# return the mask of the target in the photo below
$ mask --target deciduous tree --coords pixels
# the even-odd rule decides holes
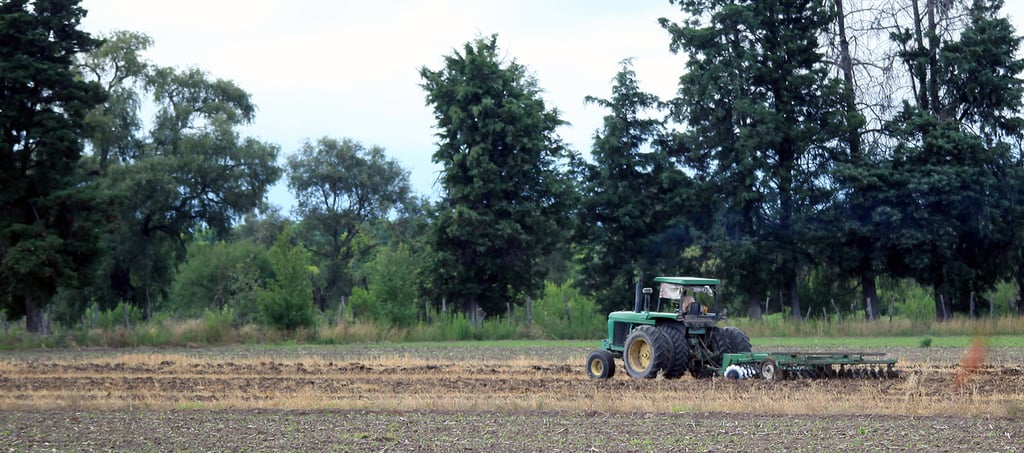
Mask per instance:
[[[360,256],[366,256],[377,244],[357,240],[374,222],[384,220],[409,201],[409,174],[397,161],[386,156],[382,147],[374,146],[368,149],[353,139],[338,140],[325,137],[314,143],[308,142],[288,159],[289,187],[297,201],[294,211],[301,219],[301,240],[313,254],[321,273],[322,287],[316,288],[317,304],[322,311],[330,301],[339,301],[342,296],[350,296],[353,288],[352,261]]]
[[[112,34],[104,46],[81,61],[82,77],[102,83],[110,94],[109,101],[90,113],[90,121],[97,126],[89,138],[93,168],[103,189],[116,195],[104,240],[106,251],[102,275],[92,293],[103,305],[111,306],[121,300],[150,308],[167,294],[175,266],[185,258],[186,245],[198,230],[207,230],[219,238],[227,234],[236,220],[262,205],[270,185],[280,177],[281,170],[276,165],[278,146],[239,135],[238,129],[253,120],[256,109],[249,94],[229,80],[213,79],[199,68],[179,69],[149,65],[141,55],[152,42],[142,34],[121,32]],[[150,131],[143,133],[140,119],[143,100],[149,98],[156,110]]]

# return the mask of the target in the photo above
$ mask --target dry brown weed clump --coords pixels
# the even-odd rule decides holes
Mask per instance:
[[[964,391],[972,375],[976,373],[981,367],[985,360],[987,349],[987,338],[980,336],[975,336],[965,352],[961,360],[953,381],[955,388],[959,391]]]

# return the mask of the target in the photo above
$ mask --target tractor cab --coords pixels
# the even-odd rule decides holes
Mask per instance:
[[[725,318],[724,313],[720,314],[718,310],[717,287],[721,284],[718,279],[690,277],[656,277],[654,281],[660,284],[657,305],[660,312],[662,306],[674,312],[678,320],[684,320],[691,321],[687,324],[695,323],[702,324],[706,322],[711,326],[717,321]]]

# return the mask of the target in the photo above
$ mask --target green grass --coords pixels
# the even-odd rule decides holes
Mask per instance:
[[[415,348],[419,345],[465,347],[543,348],[551,346],[593,348],[607,332],[606,324],[590,327],[583,333],[553,332],[558,325],[545,329],[538,321],[528,328],[525,323],[498,318],[487,320],[480,326],[474,326],[462,316],[452,315],[408,327],[384,326],[367,321],[321,322],[318,327],[283,331],[254,324],[232,326],[230,312],[209,312],[199,319],[176,319],[160,315],[146,321],[133,323],[129,328],[119,324],[106,327],[87,328],[80,325],[67,328],[55,326],[47,336],[26,333],[22,322],[12,323],[6,331],[0,331],[0,350],[26,350],[43,348],[120,347],[185,347],[241,345],[283,347],[362,347],[370,343],[379,348]],[[745,331],[756,347],[777,349],[789,347],[871,348],[890,347],[966,347],[974,335],[990,337],[989,346],[1024,348],[1024,317],[1012,316],[973,319],[960,317],[944,322],[913,320],[900,317],[870,321],[860,318],[793,320],[777,314],[758,320],[732,317],[721,324],[735,326]]]
[[[991,336],[1016,335],[1024,331],[1024,317],[1010,316],[991,318],[984,317],[972,319],[958,316],[948,321],[918,320],[896,317],[892,319],[885,318],[875,321],[867,321],[862,318],[795,320],[777,315],[770,315],[758,320],[743,318],[730,318],[724,323],[741,328],[751,337],[792,337],[796,338],[817,337],[910,337],[914,338],[954,336],[987,335]]]
[[[886,336],[882,337],[751,337],[751,342],[755,349],[775,349],[788,347],[809,348],[819,347],[826,348],[869,348],[902,347],[916,348],[921,347],[923,336]],[[954,348],[963,348],[968,346],[974,337],[966,335],[954,335],[952,336],[928,336],[931,340],[930,347],[941,348],[947,347]],[[1024,348],[1024,336],[1014,335],[998,335],[987,338],[989,347]]]
[[[433,349],[444,348],[460,349],[465,348],[499,348],[520,349],[537,348],[541,349],[548,348],[593,348],[599,345],[600,339],[586,340],[558,340],[524,339],[522,340],[467,340],[445,341],[415,341],[375,342],[371,343],[376,349],[393,350],[427,348]],[[324,347],[318,344],[279,343],[266,346],[271,349],[282,349],[295,348],[299,349]],[[364,350],[368,343],[344,343],[346,344],[331,345],[332,349],[341,350],[349,349],[356,350]]]

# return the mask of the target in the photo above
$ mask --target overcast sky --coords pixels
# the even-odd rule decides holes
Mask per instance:
[[[435,197],[438,166],[430,163],[435,144],[432,110],[426,105],[418,68],[441,69],[443,57],[478,36],[497,34],[501,52],[531,69],[543,91],[548,106],[558,108],[570,124],[558,132],[573,148],[586,153],[606,111],[582,101],[587,94],[607,99],[620,59],[633,58],[641,88],[664,99],[672,97],[685,59],[668,51],[669,35],[656,23],[659,17],[681,20],[681,12],[667,0],[456,0],[438,1],[386,0],[368,1],[322,0],[82,0],[82,6],[89,11],[82,28],[93,33],[127,30],[145,33],[155,40],[146,57],[158,66],[199,67],[212,77],[231,80],[251,94],[258,108],[255,123],[243,133],[280,146],[283,160],[304,142],[326,136],[353,139],[366,146],[379,145],[411,172],[412,189],[423,195]],[[271,200],[289,214],[291,199],[283,180],[271,193]],[[1021,34],[1024,2],[1011,0],[1005,8]]]
[[[412,189],[423,195],[435,196],[438,166],[430,163],[435,144],[432,110],[426,104],[418,68],[441,69],[443,57],[473,38],[497,33],[500,51],[530,68],[536,77],[549,107],[557,107],[571,124],[558,132],[576,150],[587,151],[604,110],[583,104],[585,95],[607,97],[620,60],[631,57],[643,88],[666,98],[672,96],[683,59],[668,52],[669,35],[657,24],[657,18],[677,14],[667,0],[620,1],[606,0],[429,1],[245,0],[83,0],[82,5],[89,11],[82,28],[94,33],[127,30],[143,32],[155,39],[147,57],[159,66],[198,67],[214,77],[231,80],[250,93],[258,107],[255,124],[245,130],[249,135],[280,145],[283,155],[291,154],[306,140],[326,136],[355,139],[366,146],[379,145],[411,172]],[[279,205],[289,203],[287,191],[282,184],[272,192],[271,201]]]

